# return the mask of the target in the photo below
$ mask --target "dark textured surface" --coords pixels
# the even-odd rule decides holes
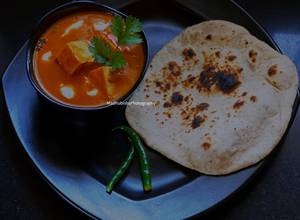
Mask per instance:
[[[213,219],[222,217],[224,219],[300,219],[300,211],[298,207],[300,203],[300,161],[299,136],[300,116],[298,115],[283,146],[277,152],[258,176],[245,188],[225,205],[220,207],[213,212],[205,216],[204,219]],[[16,138],[7,115],[1,90],[0,109],[0,180],[0,219],[88,219],[71,207],[55,194],[36,172]],[[300,4],[295,1],[262,1],[254,0],[250,1],[240,0],[242,4],[271,34],[285,53],[289,55],[297,64],[300,69],[300,27],[299,23],[300,17]],[[22,3],[10,2],[0,8],[0,23],[1,27],[0,40],[0,72],[2,73],[17,51],[25,41],[35,21],[49,8],[64,1],[45,0],[29,4]],[[10,25],[6,25],[9,20]]]

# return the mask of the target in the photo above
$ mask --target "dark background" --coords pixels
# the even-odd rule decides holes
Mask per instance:
[[[237,195],[232,198],[226,203],[202,218],[207,219],[300,219],[300,135],[299,130],[300,118],[298,114],[283,146],[276,152],[272,158],[257,176]],[[2,88],[0,94],[0,219],[57,219],[89,219],[62,200],[44,181],[35,170],[22,148],[11,125],[4,102]],[[252,16],[258,20],[272,36],[284,53],[292,59],[300,70],[300,1],[264,0],[237,0]],[[24,44],[37,20],[50,9],[66,1],[51,0],[35,1],[6,1],[0,8],[0,73],[2,74],[20,47]]]

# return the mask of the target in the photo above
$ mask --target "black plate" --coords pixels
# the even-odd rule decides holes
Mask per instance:
[[[125,156],[128,148],[127,142],[120,136],[111,137],[110,128],[118,124],[126,123],[123,108],[118,108],[111,112],[111,118],[105,120],[99,115],[94,124],[87,124],[83,123],[71,124],[66,120],[54,117],[52,113],[48,112],[39,101],[37,95],[27,79],[25,66],[26,56],[25,45],[19,52],[8,68],[3,77],[3,85],[7,105],[13,125],[20,140],[35,166],[49,184],[66,200],[83,212],[95,218],[114,219],[180,219],[200,214],[223,201],[235,192],[254,175],[257,170],[261,167],[261,163],[230,175],[217,177],[205,176],[179,166],[157,153],[147,149],[151,160],[153,176],[153,191],[145,194],[142,189],[136,160],[127,176],[110,196],[105,191],[105,185],[117,168],[121,159]],[[240,8],[232,2],[215,0],[205,1],[182,0],[178,1],[166,1],[130,1],[121,9],[128,14],[141,18],[144,23],[145,32],[149,42],[150,55],[151,57],[167,42],[180,32],[187,26],[209,19],[227,19],[245,26],[253,34],[278,50],[277,46],[263,29],[248,15]],[[124,1],[112,1],[115,7]],[[297,103],[294,108],[294,112],[299,107]]]

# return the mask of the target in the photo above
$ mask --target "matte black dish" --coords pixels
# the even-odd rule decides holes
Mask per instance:
[[[179,166],[154,151],[147,149],[151,160],[153,175],[153,191],[145,194],[142,189],[136,160],[127,176],[110,196],[105,191],[105,185],[119,165],[120,161],[126,154],[128,147],[127,142],[120,136],[112,136],[110,130],[116,125],[126,123],[122,107],[111,110],[111,119],[104,120],[100,118],[95,118],[96,125],[86,124],[79,124],[70,127],[68,123],[59,121],[53,117],[49,116],[48,111],[41,106],[35,92],[26,76],[26,51],[23,47],[7,70],[3,78],[3,83],[6,101],[13,124],[20,140],[35,166],[49,184],[65,199],[77,208],[94,218],[111,219],[117,219],[121,217],[125,219],[181,219],[203,213],[223,201],[235,192],[259,170],[261,163],[230,175],[217,177],[205,176]],[[213,0],[207,1],[203,0],[197,1],[184,0],[176,1],[177,5],[172,1],[137,1],[121,9],[127,13],[141,18],[144,23],[145,33],[149,42],[149,51],[151,57],[167,42],[176,35],[185,27],[202,21],[206,19],[227,19],[243,25],[255,35],[277,49],[276,45],[254,20],[233,3],[226,1]],[[298,107],[298,100],[294,107],[294,115]],[[187,8],[183,10],[182,2]]]
[[[45,91],[41,87],[37,81],[34,74],[33,61],[33,56],[35,49],[37,43],[41,36],[49,27],[51,25],[61,18],[68,15],[78,12],[83,11],[95,11],[108,12],[112,14],[127,17],[125,14],[117,10],[101,4],[89,1],[74,1],[76,2],[67,3],[52,10],[45,15],[40,21],[32,35],[27,45],[27,71],[28,77],[33,86],[41,97],[45,98],[45,100],[55,105],[68,108],[74,110],[97,110],[109,107],[114,104],[103,105],[96,107],[80,107],[72,105],[65,104],[53,98]],[[140,76],[131,90],[117,101],[123,101],[129,98],[134,91],[142,80],[146,70],[149,58],[148,53],[148,42],[143,31],[141,34],[143,41],[144,50],[145,54],[145,61],[143,70],[140,74]]]

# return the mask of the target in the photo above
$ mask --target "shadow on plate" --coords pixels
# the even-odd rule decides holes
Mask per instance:
[[[70,115],[58,111],[41,102],[41,105],[37,113],[37,123],[34,127],[34,131],[41,141],[39,151],[45,157],[62,170],[71,170],[74,172],[84,170],[91,176],[103,184],[107,183],[127,155],[130,145],[125,134],[118,132],[111,132],[112,128],[118,125],[127,124],[124,114],[125,107],[117,107],[108,112],[102,114],[94,115],[92,120],[83,120],[79,118],[75,119]],[[153,192],[144,194],[140,178],[138,161],[136,156],[129,172],[126,176],[116,188],[115,191],[124,196],[134,200],[141,200],[160,195],[175,189],[191,181],[198,176],[198,174],[174,163],[161,155],[147,148],[147,152],[149,156],[152,170]]]

